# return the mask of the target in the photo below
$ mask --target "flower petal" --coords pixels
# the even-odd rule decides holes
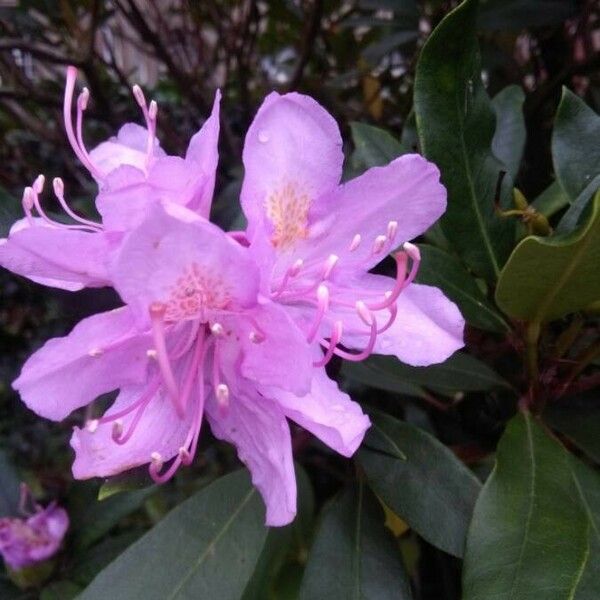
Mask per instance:
[[[240,460],[249,468],[254,485],[259,489],[267,508],[266,524],[270,526],[280,526],[288,524],[294,519],[296,512],[296,486],[289,427],[284,415],[278,406],[253,391],[247,394],[241,393],[232,398],[226,417],[222,415],[213,396],[207,401],[206,412],[214,435],[219,439],[230,442],[236,446]]]
[[[313,434],[329,447],[346,457],[352,456],[362,442],[366,431],[370,426],[370,419],[363,413],[359,404],[351,400],[347,394],[341,391],[336,383],[329,378],[324,368],[314,368],[311,391],[303,397],[299,397],[291,393],[272,387],[261,387],[264,396],[276,400],[286,416]]]
[[[13,226],[7,239],[0,240],[0,265],[15,273],[26,277],[38,283],[52,287],[73,291],[88,287],[98,287],[111,284],[105,267],[110,253],[113,248],[110,237],[100,232],[96,233],[63,229],[52,226],[37,217],[32,226],[27,219],[18,220]]]
[[[118,444],[111,438],[114,421],[99,424],[93,433],[86,428],[74,428],[71,440],[71,445],[75,451],[75,460],[72,467],[74,478],[79,479],[112,476],[150,462],[152,453],[157,451],[165,462],[174,457],[183,445],[191,425],[193,405],[197,402],[193,397],[188,404],[188,411],[185,418],[181,419],[177,415],[170,399],[163,389],[159,388],[145,408],[130,439],[123,444]],[[126,409],[142,397],[149,385],[128,386],[122,389],[114,403],[104,416],[114,414]],[[134,411],[122,418],[123,432],[127,431],[137,412]]]
[[[252,311],[252,316],[265,340],[254,344],[249,337],[257,332],[255,325],[246,320],[241,323],[243,358],[240,367],[242,375],[263,385],[274,385],[301,395],[307,393],[310,389],[313,372],[311,349],[304,335],[296,325],[283,307],[270,302],[261,305]]]
[[[220,229],[186,209],[175,205],[161,206],[157,204],[150,207],[145,221],[127,236],[116,256],[112,270],[115,288],[124,300],[135,312],[139,322],[144,323],[148,321],[148,309],[153,302],[164,302],[167,306],[167,313],[172,309],[174,321],[200,316],[201,311],[235,310],[255,305],[258,288],[258,273],[246,250],[228,237]]]
[[[294,93],[281,96],[273,92],[264,101],[248,131],[245,141],[243,156],[245,176],[241,193],[241,202],[249,223],[250,237],[254,229],[265,217],[265,204],[273,198],[282,205],[272,207],[272,211],[293,210],[294,193],[299,198],[313,199],[334,188],[341,178],[343,158],[341,137],[335,120],[312,98]]]
[[[147,361],[146,350],[152,346],[149,336],[139,334],[135,331],[132,313],[127,307],[98,314],[83,320],[65,337],[51,339],[28,359],[13,386],[20,394],[22,399],[29,408],[41,416],[53,420],[61,420],[74,410],[87,404],[100,395],[118,388],[122,385],[142,382],[145,378]]]
[[[195,211],[203,217],[208,218],[213,197],[218,159],[219,117],[221,94],[217,89],[211,114],[202,127],[191,139],[185,157],[186,162],[195,171],[200,171],[203,176],[203,182],[194,195],[185,203],[190,209]]]
[[[415,366],[425,366],[442,362],[463,346],[464,319],[456,305],[448,299],[438,288],[417,284],[410,284],[400,295],[397,300],[397,316],[392,325],[384,332],[378,335],[373,352],[386,355],[395,355],[404,363]],[[368,337],[368,329],[353,309],[342,309],[335,307],[327,317],[331,325],[337,318],[344,321],[344,330],[341,343],[346,347],[360,349],[365,347]],[[384,293],[394,287],[394,280],[383,276],[368,274],[360,279],[350,295],[354,300],[377,297],[382,298]],[[384,325],[388,317],[387,311],[378,311],[375,315],[380,327]]]

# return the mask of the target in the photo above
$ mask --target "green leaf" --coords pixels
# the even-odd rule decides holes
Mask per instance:
[[[356,170],[363,171],[376,166],[382,166],[387,164],[399,156],[407,152],[407,149],[387,131],[370,125],[358,122],[350,123],[353,142],[355,146],[355,151],[353,156],[354,164]]]
[[[429,245],[419,245],[422,260],[417,276],[417,282],[438,287],[444,292],[446,296],[457,304],[466,321],[473,326],[487,331],[500,332],[506,332],[509,328],[494,306],[487,299],[474,279],[468,272],[457,258],[439,249]]]
[[[477,0],[467,0],[445,17],[429,38],[422,50],[417,68],[415,84],[415,111],[422,152],[440,168],[443,182],[448,191],[448,207],[440,222],[445,235],[467,264],[479,275],[494,282],[514,242],[515,224],[496,215],[495,208],[495,193],[500,172],[507,168],[493,155],[491,148],[495,130],[495,115],[481,80],[479,51],[475,32],[477,9]],[[502,205],[510,204],[512,184],[507,176],[502,187]]]
[[[586,224],[580,229],[570,234],[547,237],[528,236],[516,247],[502,272],[496,291],[496,300],[501,309],[513,317],[540,323],[582,309],[600,297],[600,271],[598,267],[600,260],[600,192],[595,197],[592,213]]]
[[[114,494],[104,500],[93,502],[82,516],[77,524],[75,538],[75,545],[79,548],[85,548],[90,546],[105,535],[109,531],[122,519],[133,512],[139,509],[148,498],[157,491],[156,486],[134,491],[126,491]]]
[[[560,444],[548,437],[539,425],[528,415],[517,415],[508,425],[499,445],[495,469],[485,484],[477,502],[469,531],[463,576],[464,600],[521,600],[542,598],[546,600],[570,600],[581,577],[588,555],[588,519],[580,502],[569,468],[569,457]]]
[[[600,409],[579,407],[574,407],[566,405],[559,407],[551,407],[544,412],[544,420],[549,423],[552,427],[566,436],[578,447],[597,463],[600,463]]]
[[[558,182],[554,180],[531,204],[531,206],[538,212],[549,218],[564,208],[569,204],[570,200]]]
[[[571,205],[561,218],[556,228],[556,233],[562,234],[571,232],[581,225],[582,219],[586,216],[586,212],[596,191],[600,188],[600,173],[593,178],[593,179],[584,189],[577,198],[573,201]]]
[[[557,111],[552,140],[552,153],[555,171],[558,181],[573,202],[586,187],[600,172],[600,116],[587,106],[584,101],[566,88],[563,88],[562,98]]]
[[[390,509],[404,520],[427,541],[444,551],[456,556],[462,556],[464,549],[468,526],[481,485],[475,476],[450,450],[431,435],[407,423],[380,413],[372,413],[371,417],[373,424],[358,455],[358,459],[366,474],[371,487]]]
[[[383,511],[376,498],[361,483],[342,492],[325,508],[308,561],[302,583],[299,600],[347,599],[382,600],[403,600],[412,598],[408,580],[400,554],[389,531],[385,529]]]
[[[52,583],[43,589],[40,595],[40,600],[70,600],[75,599],[82,590],[80,586],[70,581],[65,580]]]
[[[369,379],[364,379],[365,383],[385,389],[396,387],[398,393],[405,393],[411,395],[422,396],[421,386],[446,394],[452,394],[459,391],[487,391],[499,388],[510,388],[510,384],[484,363],[469,355],[460,352],[456,352],[444,362],[426,367],[412,367],[400,362],[395,357],[376,355],[360,363],[343,362],[342,373],[349,378],[354,378],[358,370],[355,365],[360,365],[363,370],[368,369],[371,373]],[[412,388],[416,393],[409,393]]]
[[[498,93],[492,100],[492,105],[496,114],[496,128],[492,143],[493,154],[505,165],[512,178],[516,178],[524,151],[526,136],[526,130],[523,112],[523,106],[525,95],[521,87],[516,85],[510,85]]]
[[[108,589],[112,600],[143,598],[147,600],[171,600],[187,598],[217,598],[221,600],[237,600],[241,597],[262,549],[268,531],[264,524],[264,507],[245,469],[223,477],[195,494],[172,511],[157,525],[124,552],[120,557],[101,572],[79,598],[83,600],[105,600]]]
[[[397,363],[397,359],[386,358],[381,364],[377,361],[370,359],[358,362],[344,361],[341,368],[341,374],[350,380],[371,387],[403,396],[424,397],[426,394],[422,387],[407,382],[397,375],[394,368]]]

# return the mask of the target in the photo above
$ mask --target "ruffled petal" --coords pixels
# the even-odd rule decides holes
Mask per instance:
[[[71,445],[75,452],[75,460],[72,467],[73,474],[76,479],[85,479],[93,477],[109,477],[150,462],[152,453],[157,451],[165,462],[173,458],[184,444],[191,425],[195,399],[191,398],[185,418],[179,418],[170,399],[163,389],[159,388],[143,411],[131,438],[123,444],[116,443],[112,438],[113,421],[98,424],[97,428],[92,432],[88,429],[75,427],[71,439]],[[105,417],[121,412],[140,399],[148,388],[148,384],[123,387],[111,408],[105,413]],[[127,432],[136,414],[136,410],[121,418],[124,432]]]
[[[148,322],[148,309],[153,302],[163,302],[167,308],[167,320],[178,321],[201,316],[202,311],[210,313],[235,310],[255,306],[258,289],[258,272],[247,251],[223,233],[220,229],[186,209],[175,205],[161,206],[157,204],[151,207],[144,222],[127,236],[117,254],[111,271],[116,289],[126,304],[132,307],[141,323]]]
[[[141,335],[134,330],[133,314],[125,307],[115,310],[98,314],[83,320],[65,337],[51,339],[28,359],[13,386],[20,394],[22,399],[29,408],[41,416],[53,420],[62,420],[74,410],[89,403],[100,395],[116,389],[123,385],[141,383],[146,375],[147,360],[146,351],[153,345],[147,335]]]
[[[363,413],[359,404],[351,400],[349,396],[340,390],[336,383],[329,378],[324,368],[314,368],[311,391],[303,397],[299,397],[291,393],[275,388],[260,388],[263,394],[277,402],[286,416],[313,434],[329,447],[346,457],[352,456],[362,442],[366,431],[370,426],[370,419]]]
[[[266,524],[270,526],[280,526],[288,524],[294,519],[296,512],[296,486],[289,427],[283,412],[276,404],[252,392],[251,396],[242,394],[232,397],[227,416],[222,416],[213,396],[207,403],[206,411],[214,436],[235,445],[240,459],[250,470],[253,483],[259,490],[266,505]]]
[[[0,265],[16,274],[24,276],[38,283],[52,287],[73,291],[88,287],[99,287],[111,284],[106,269],[109,255],[114,246],[110,237],[100,232],[96,233],[64,229],[52,226],[39,218],[35,218],[32,226],[27,219],[18,220],[13,226],[7,239],[0,240]]]
[[[289,316],[284,308],[273,303],[265,303],[252,310],[253,323],[247,319],[240,320],[243,357],[240,368],[242,375],[260,384],[277,386],[300,395],[307,393],[310,389],[313,372],[311,349],[304,335]],[[250,336],[257,334],[265,338],[258,343],[251,342]]]
[[[283,249],[294,236],[301,236],[306,210],[313,199],[331,190],[339,183],[343,163],[342,140],[335,120],[312,98],[294,93],[283,95],[272,93],[264,101],[248,131],[245,141],[243,156],[245,176],[241,193],[241,202],[249,223],[250,238],[256,226],[266,218],[270,224]],[[292,217],[296,218],[296,229],[292,230]]]

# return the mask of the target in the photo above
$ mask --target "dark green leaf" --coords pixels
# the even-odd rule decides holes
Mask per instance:
[[[552,407],[544,412],[544,419],[554,428],[565,435],[591,458],[598,463],[600,463],[600,409],[594,409],[579,407],[573,407],[566,405],[562,407]]]
[[[550,217],[561,210],[569,204],[570,200],[558,182],[556,180],[538,196],[531,204],[534,209],[545,216]]]
[[[510,388],[509,384],[488,366],[474,357],[457,351],[443,363],[424,367],[412,367],[399,362],[395,357],[387,356],[373,356],[361,363],[351,363],[345,362],[342,367],[342,373],[351,378],[358,371],[354,365],[361,364],[361,368],[368,369],[372,374],[369,380],[365,382],[377,387],[382,385],[378,382],[391,383],[390,387],[396,384],[398,393],[405,393],[411,395],[422,395],[422,393],[410,393],[411,388],[423,386],[442,393],[451,394],[458,391],[487,391],[498,388]],[[388,388],[387,384],[384,389]]]
[[[150,531],[125,551],[120,557],[101,572],[81,596],[81,600],[105,600],[108,589],[112,600],[140,598],[151,600],[214,598],[221,600],[237,600],[241,597],[262,549],[268,531],[264,524],[264,508],[261,500],[251,484],[246,471],[239,471],[221,478],[198,492],[171,512]]]
[[[600,145],[598,141],[600,137],[600,117],[577,96],[566,88],[563,88],[563,95],[557,112],[552,139],[552,153],[555,171],[558,181],[573,202],[581,193],[600,172]]]
[[[70,581],[59,581],[51,584],[43,589],[40,595],[40,600],[71,600],[77,597],[82,590],[80,586]]]
[[[479,50],[475,33],[477,0],[467,0],[445,17],[427,41],[421,53],[417,68],[415,84],[415,111],[422,152],[440,168],[443,182],[448,191],[448,208],[440,221],[444,234],[469,266],[479,275],[491,281],[496,279],[513,243],[515,224],[497,216],[494,201],[499,174],[507,168],[495,158],[491,149],[496,119],[489,99],[481,81]],[[506,177],[502,189],[502,205],[510,204],[512,185],[510,177]]]
[[[427,541],[446,552],[458,556],[462,556],[471,515],[481,486],[478,480],[450,450],[429,434],[407,423],[379,413],[370,414],[373,424],[358,455],[359,461],[366,473],[370,485],[376,494],[399,516]]]
[[[600,297],[600,218],[600,192],[594,200],[593,211],[587,223],[581,228],[570,234],[545,237],[529,236],[516,247],[502,272],[496,291],[496,302],[506,313],[514,317],[541,323],[584,308]]]
[[[513,179],[517,176],[525,145],[526,133],[525,121],[522,108],[525,98],[523,90],[518,85],[512,85],[505,88],[493,98],[492,103],[496,116],[496,128],[492,143],[492,150],[494,154],[506,167]]]
[[[559,444],[550,438],[529,415],[518,415],[509,424],[499,444],[496,467],[484,486],[477,503],[469,533],[463,574],[464,600],[520,599],[571,600],[584,568],[588,553],[588,521],[569,470],[569,456]]]
[[[391,134],[384,130],[367,124],[352,121],[351,125],[352,137],[355,148],[353,159],[355,163],[355,168],[359,171],[363,171],[375,166],[383,166],[407,151]]]
[[[389,531],[385,530],[383,511],[376,498],[361,483],[346,490],[336,497],[326,508],[309,557],[301,587],[300,600],[344,599],[382,600],[402,600],[411,598],[410,588],[399,551]]]
[[[600,173],[593,178],[593,179],[584,189],[578,197],[573,201],[571,205],[561,218],[556,228],[556,233],[565,234],[571,232],[581,225],[586,216],[587,210],[590,205],[595,193],[600,187]]]
[[[424,397],[425,393],[421,387],[405,381],[395,373],[394,367],[398,361],[390,358],[384,360],[383,364],[370,360],[358,362],[343,361],[341,372],[344,377],[361,384],[392,393],[404,396]]]
[[[487,299],[474,279],[467,271],[458,259],[443,251],[429,245],[419,245],[422,259],[417,277],[417,282],[438,287],[444,292],[446,296],[457,304],[466,321],[473,326],[487,331],[504,332],[508,331],[508,326],[496,309]]]

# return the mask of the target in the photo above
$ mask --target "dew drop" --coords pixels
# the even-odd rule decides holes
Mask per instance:
[[[258,134],[258,141],[263,144],[268,142],[269,140],[269,136],[267,132],[263,130],[260,130]]]

